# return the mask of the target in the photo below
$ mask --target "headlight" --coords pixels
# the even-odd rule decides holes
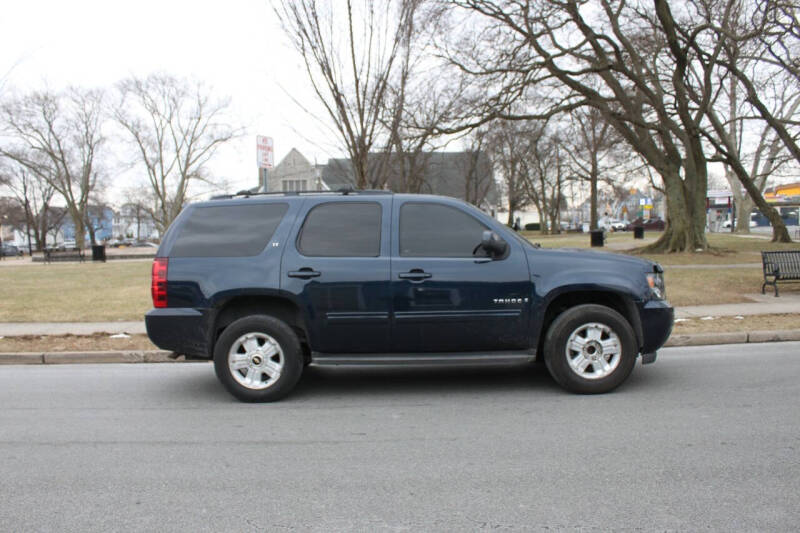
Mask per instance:
[[[656,299],[665,299],[666,297],[664,281],[662,273],[650,273],[646,275],[648,285],[650,289],[652,296]]]

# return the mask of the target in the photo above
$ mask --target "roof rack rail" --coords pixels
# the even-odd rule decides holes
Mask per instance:
[[[214,200],[230,199],[239,197],[246,198],[256,196],[265,196],[269,195],[282,196],[293,196],[319,194],[328,195],[338,194],[346,196],[350,194],[364,195],[393,194],[391,190],[368,189],[340,188],[335,190],[308,190],[286,191],[262,192],[255,192],[244,190],[238,192],[234,194],[226,194],[213,196],[209,199]]]

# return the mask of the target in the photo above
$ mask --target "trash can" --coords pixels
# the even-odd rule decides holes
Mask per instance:
[[[104,245],[92,245],[92,261],[99,261],[106,262],[106,251]]]
[[[633,233],[634,239],[643,239],[644,237],[644,230],[643,226],[635,226],[633,229]]]
[[[591,239],[591,247],[602,247],[604,243],[604,231],[601,229],[596,229],[590,231]]]

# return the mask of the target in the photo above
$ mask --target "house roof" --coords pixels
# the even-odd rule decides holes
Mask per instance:
[[[442,195],[465,199],[467,195],[467,174],[473,164],[472,160],[476,155],[470,152],[429,152],[424,154],[425,160],[422,165],[425,179],[420,193]],[[350,159],[342,158],[332,158],[321,169],[321,177],[330,190],[348,187],[355,187],[355,173]],[[484,152],[479,152],[474,167],[487,191],[484,202],[491,204],[496,204],[498,197],[490,160]],[[396,191],[406,190],[402,175],[398,168],[401,162],[397,156],[393,156],[388,164],[396,170],[389,169],[388,189]],[[368,166],[370,170],[377,169],[381,153],[370,154]]]

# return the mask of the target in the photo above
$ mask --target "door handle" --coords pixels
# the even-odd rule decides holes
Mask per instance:
[[[296,271],[289,271],[287,275],[290,277],[304,279],[308,279],[321,276],[321,272],[313,270],[313,269],[308,267],[304,267]]]
[[[399,274],[399,278],[403,279],[407,279],[413,281],[421,281],[432,277],[432,274],[424,272],[422,269],[412,269],[411,271]]]

